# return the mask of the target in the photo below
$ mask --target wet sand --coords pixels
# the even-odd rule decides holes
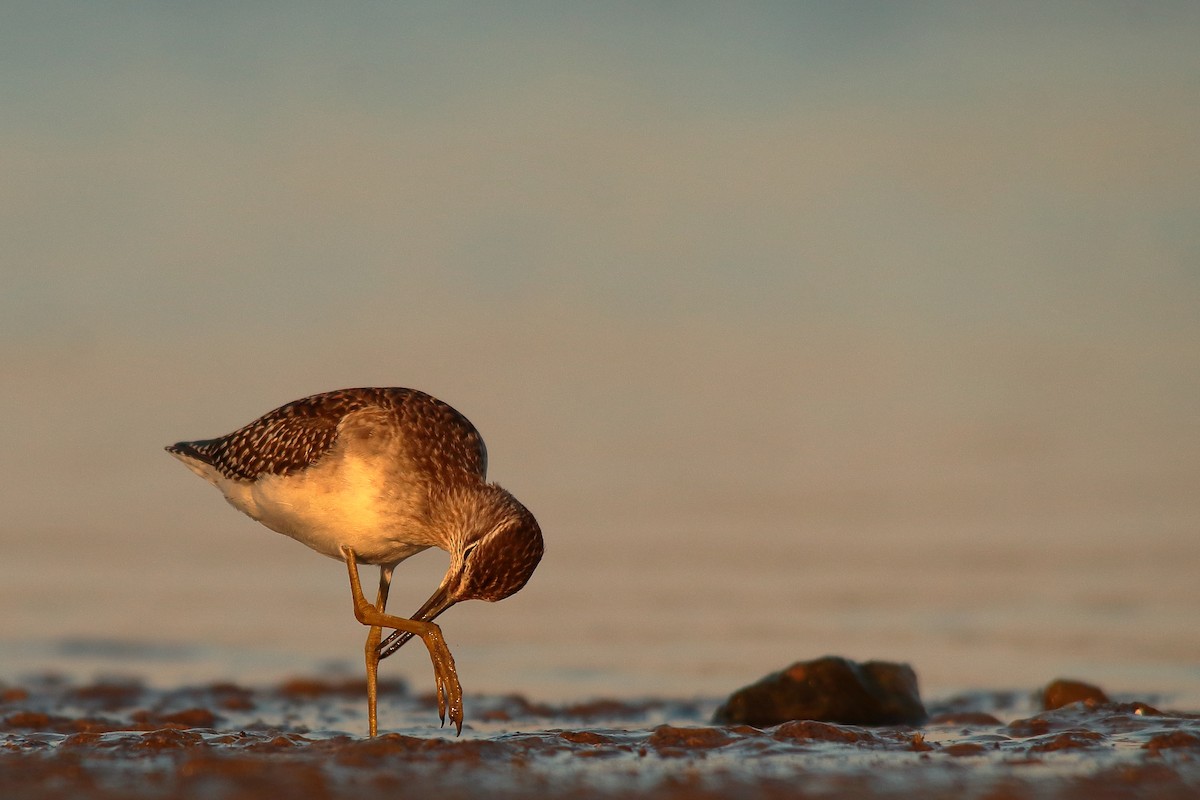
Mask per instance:
[[[923,726],[867,727],[798,721],[763,729],[743,725],[715,726],[709,722],[719,700],[599,700],[563,705],[536,704],[520,696],[467,696],[467,723],[460,738],[438,727],[432,698],[392,681],[381,686],[381,737],[367,740],[362,682],[304,677],[261,688],[224,683],[159,690],[131,680],[76,683],[49,675],[0,684],[0,793],[6,798],[256,798],[271,795],[325,798],[472,797],[793,797],[1180,798],[1200,796],[1200,715],[1156,708],[1152,698],[1116,697],[1109,702],[1084,701],[1043,712],[1040,691],[983,692],[926,701],[931,720]]]

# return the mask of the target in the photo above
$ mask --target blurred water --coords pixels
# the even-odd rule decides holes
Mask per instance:
[[[1193,440],[1138,411],[1149,402],[1140,391],[1069,367],[1070,350],[1046,348],[1042,382],[1011,385],[1004,404],[988,395],[993,369],[943,351],[936,363],[874,353],[902,375],[930,372],[916,384],[879,374],[808,390],[825,396],[804,399],[798,374],[758,362],[761,352],[727,344],[726,355],[703,349],[714,373],[738,376],[722,383],[680,367],[662,380],[607,387],[600,376],[541,386],[534,410],[489,400],[487,391],[459,404],[482,428],[492,451],[493,475],[538,513],[547,538],[547,557],[526,590],[497,605],[474,603],[455,608],[443,621],[468,691],[523,692],[546,700],[595,695],[717,695],[796,660],[828,654],[910,661],[929,692],[1036,686],[1061,675],[1102,682],[1110,691],[1162,692],[1196,706],[1200,696],[1200,640],[1194,634],[1200,599],[1194,568],[1200,554]],[[155,411],[155,430],[132,433],[143,448],[122,472],[98,475],[90,490],[122,497],[110,517],[58,530],[22,520],[37,542],[15,536],[13,515],[0,576],[7,608],[0,674],[39,669],[134,672],[156,680],[232,677],[248,681],[330,668],[357,671],[363,633],[353,619],[341,566],[259,526],[228,508],[217,494],[157,449],[163,440],[219,433],[268,408],[231,396],[216,410],[186,406]],[[391,609],[414,610],[440,578],[446,559],[435,550],[398,569]],[[385,667],[420,685],[429,678],[423,650],[409,648]],[[108,641],[163,644],[166,653],[148,660],[103,654]],[[809,359],[802,372],[819,383],[844,362]],[[582,412],[554,407],[571,393],[597,399]],[[1186,412],[1167,398],[1159,406],[1179,423]],[[652,363],[663,347],[648,336],[642,355]],[[506,384],[480,364],[487,386]],[[61,649],[63,639],[101,645]],[[626,408],[605,408],[609,395]]]

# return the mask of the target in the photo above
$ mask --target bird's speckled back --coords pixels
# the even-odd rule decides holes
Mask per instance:
[[[423,392],[402,388],[354,388],[318,394],[288,403],[221,438],[178,443],[166,449],[209,464],[228,480],[253,481],[264,475],[290,476],[315,464],[332,448],[339,435],[339,424],[347,414],[370,408],[381,409],[405,441],[405,452],[412,466],[433,484],[447,486],[485,480],[488,456],[482,437],[471,423],[451,406]]]

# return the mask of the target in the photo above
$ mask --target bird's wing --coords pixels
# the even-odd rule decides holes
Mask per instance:
[[[213,439],[178,443],[167,448],[171,452],[190,457],[210,465],[228,479],[253,481],[263,474],[286,475],[299,471],[312,464],[331,448],[337,436],[339,421],[349,409],[343,399],[327,395],[317,395],[287,404],[227,435]]]
[[[406,430],[421,434],[413,439],[425,444],[417,449],[416,456],[434,456],[434,452],[424,453],[425,449],[440,450],[441,468],[452,472],[443,479],[452,480],[460,475],[485,476],[487,461],[486,447],[476,429],[464,416],[448,405],[419,391],[400,388],[360,388],[334,391],[303,398],[280,407],[228,435],[213,439],[178,443],[167,448],[171,452],[209,464],[228,479],[252,481],[264,474],[287,475],[300,471],[313,464],[332,448],[338,437],[343,419],[352,412],[373,408],[395,417]]]

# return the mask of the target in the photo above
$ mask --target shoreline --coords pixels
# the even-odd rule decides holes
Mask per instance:
[[[979,692],[928,701],[929,721],[921,726],[861,726],[799,721],[763,728],[709,723],[710,702],[594,700],[558,706],[532,701],[520,695],[469,695],[463,736],[439,728],[431,697],[392,680],[381,686],[381,737],[367,739],[362,681],[302,676],[261,689],[226,682],[155,690],[136,680],[78,683],[47,675],[16,682],[0,682],[0,782],[9,798],[260,797],[264,792],[323,797],[472,796],[606,797],[859,796],[876,798],[977,796],[1002,789],[1007,797],[1092,797],[1101,786],[1113,797],[1186,797],[1200,789],[1200,714],[1162,709],[1140,701],[1077,702],[1049,712],[1038,709],[1034,692]]]

